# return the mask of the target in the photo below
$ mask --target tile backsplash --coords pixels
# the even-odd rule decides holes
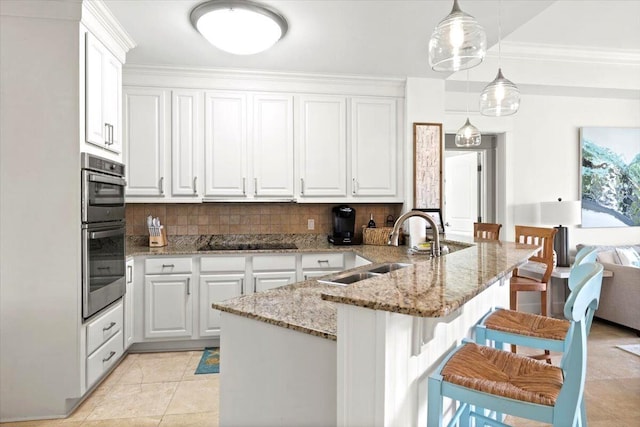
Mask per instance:
[[[196,204],[130,204],[126,205],[127,236],[148,235],[146,220],[148,214],[158,218],[166,228],[167,236],[184,235],[231,234],[330,234],[332,230],[332,208],[338,204],[256,203],[200,203]],[[384,226],[388,215],[398,218],[403,204],[348,204],[356,210],[355,230],[358,235],[362,225],[367,224],[372,213],[377,226]],[[314,222],[314,230],[308,230],[308,222],[311,218]]]

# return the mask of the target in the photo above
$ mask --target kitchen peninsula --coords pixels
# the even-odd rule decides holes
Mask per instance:
[[[524,263],[538,248],[534,246],[477,240],[466,247],[442,257],[431,259],[407,255],[404,247],[354,247],[354,251],[375,264],[358,267],[352,271],[369,271],[382,263],[404,262],[410,265],[345,286],[336,286],[311,280],[214,304],[214,308],[222,311],[221,330],[220,425],[410,426],[426,425],[427,377],[444,355],[464,338],[470,336],[472,326],[493,306],[507,306],[509,301],[508,280],[513,269]]]

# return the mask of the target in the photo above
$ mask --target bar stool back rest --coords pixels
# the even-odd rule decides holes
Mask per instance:
[[[492,240],[499,240],[500,230],[503,224],[489,223],[482,223],[474,222],[474,237],[479,239]]]
[[[553,268],[553,245],[554,237],[557,232],[556,228],[546,228],[515,225],[515,242],[520,243],[538,245],[542,246],[541,250],[529,258],[530,261],[542,263],[547,265],[540,282],[546,284],[550,279]],[[518,276],[518,269],[514,269],[514,276]]]

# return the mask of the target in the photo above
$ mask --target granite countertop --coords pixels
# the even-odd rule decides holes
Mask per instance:
[[[464,304],[491,284],[525,262],[539,247],[507,242],[475,240],[466,237],[444,236],[443,240],[454,252],[438,258],[430,259],[423,255],[408,255],[406,246],[397,247],[365,245],[335,246],[328,243],[324,235],[256,235],[252,236],[227,236],[215,238],[226,244],[248,242],[294,242],[298,249],[236,250],[221,250],[203,251],[197,250],[213,238],[208,236],[175,240],[165,247],[152,248],[134,241],[127,244],[127,256],[234,254],[318,252],[353,252],[369,260],[374,264],[355,268],[349,271],[368,270],[384,263],[396,262],[407,263],[412,265],[386,274],[357,282],[347,286],[337,286],[323,283],[313,279],[255,294],[251,294],[212,304],[212,308],[328,339],[335,340],[337,331],[337,303],[346,304],[422,317],[440,317],[445,316]],[[326,277],[331,277],[341,273],[336,273]]]

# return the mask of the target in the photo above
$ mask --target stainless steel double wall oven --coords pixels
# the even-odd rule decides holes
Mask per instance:
[[[124,165],[113,161],[88,154],[83,152],[81,156],[82,192],[81,202],[82,206],[82,286],[83,318],[86,320],[122,297],[125,291],[125,193]]]

